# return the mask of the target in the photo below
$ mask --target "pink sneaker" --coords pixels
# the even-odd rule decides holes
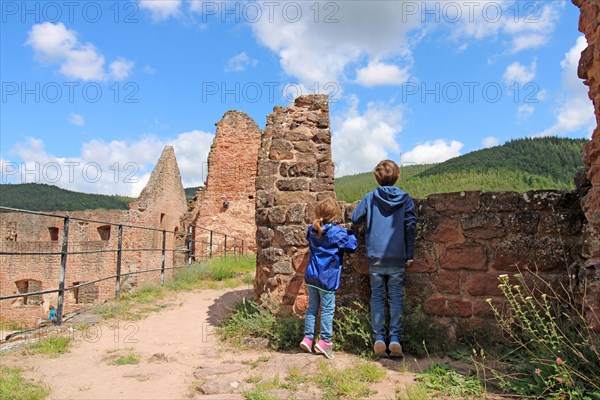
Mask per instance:
[[[324,340],[319,340],[319,342],[315,344],[315,352],[320,353],[324,355],[329,359],[333,359],[334,358],[333,353],[332,346],[333,348],[332,343],[325,342]]]
[[[312,348],[313,342],[310,338],[306,337],[301,341],[300,346],[303,350],[309,353],[312,353]]]

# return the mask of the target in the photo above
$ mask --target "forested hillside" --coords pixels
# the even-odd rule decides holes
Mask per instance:
[[[568,139],[549,137],[544,138],[512,140],[503,145],[477,151],[434,165],[420,165],[402,166],[398,186],[415,197],[422,198],[431,194],[467,190],[498,191],[517,191],[522,192],[535,189],[574,189],[573,178],[576,172],[584,167],[582,160],[582,147],[586,140],[582,139]],[[352,203],[377,186],[372,172],[335,179],[335,186],[338,199]]]
[[[90,194],[66,190],[52,185],[32,183],[25,184],[6,184],[0,185],[0,206],[39,211],[73,211],[91,209],[128,209],[128,203],[135,199],[116,195],[110,195]]]

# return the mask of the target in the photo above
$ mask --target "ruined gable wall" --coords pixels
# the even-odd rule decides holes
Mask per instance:
[[[587,176],[592,185],[582,203],[589,223],[589,239],[592,250],[586,255],[588,260],[584,268],[580,272],[580,280],[589,282],[588,292],[595,293],[600,293],[600,0],[573,0],[574,4],[580,8],[579,30],[584,33],[587,40],[588,46],[581,54],[578,71],[578,75],[589,88],[589,98],[593,101],[597,125],[592,134],[591,141],[584,146],[584,162],[589,167]],[[600,318],[600,300],[597,295],[590,305],[595,311],[596,315]],[[597,318],[593,323],[596,329],[600,331],[600,322]]]
[[[171,231],[180,230],[181,219],[187,210],[185,195],[180,173],[174,151],[173,146],[166,146],[163,151],[151,175],[147,184],[136,201],[131,203],[127,219],[127,223],[132,225],[150,227]],[[154,230],[131,229],[126,236],[124,233],[123,246],[127,248],[147,248],[162,249],[162,233]],[[161,266],[162,255],[160,251],[150,252],[132,252],[132,256],[123,262],[123,272],[157,268]],[[143,283],[157,283],[160,272],[133,275],[128,278],[128,285],[137,286]],[[166,232],[166,249],[173,249],[179,246],[174,239],[174,234]],[[165,268],[173,268],[173,258],[168,251],[165,255]],[[173,270],[166,270],[165,276],[172,276]]]
[[[185,225],[192,223],[197,227],[194,232],[196,255],[207,254],[206,244],[209,240],[207,229],[229,235],[227,246],[229,252],[233,250],[234,241],[231,237],[237,237],[236,250],[240,252],[241,240],[244,240],[244,249],[250,251],[255,251],[255,204],[257,159],[261,141],[261,132],[257,124],[245,113],[238,111],[228,111],[216,125],[216,133],[208,158],[208,174],[206,186],[199,189],[190,205],[191,211],[185,219]],[[224,235],[213,234],[213,253],[220,253],[224,244]],[[223,206],[227,201],[227,209]]]

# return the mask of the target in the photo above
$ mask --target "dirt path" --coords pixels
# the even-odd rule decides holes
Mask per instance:
[[[291,368],[304,373],[316,373],[324,357],[303,353],[282,353],[263,349],[251,350],[239,350],[222,343],[214,332],[215,327],[236,301],[252,295],[248,289],[222,289],[176,294],[175,305],[137,322],[103,322],[87,328],[84,335],[75,333],[70,352],[55,358],[44,356],[22,356],[18,350],[0,358],[3,365],[23,368],[25,377],[36,379],[48,384],[51,389],[50,399],[174,399],[199,398],[225,400],[243,398],[242,392],[256,388],[257,381],[277,378],[282,380]],[[412,374],[399,372],[407,368],[401,361],[381,360],[388,373],[384,381],[372,386],[377,393],[371,399],[394,399],[397,383],[412,383]],[[273,394],[279,398],[311,399],[322,397],[318,388],[302,387],[293,391],[278,389]],[[336,352],[336,359],[327,362],[338,368],[357,364],[359,358]],[[113,365],[116,358],[131,354],[139,356],[139,363],[134,365]]]

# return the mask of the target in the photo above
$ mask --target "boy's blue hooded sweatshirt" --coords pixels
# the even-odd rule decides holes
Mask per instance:
[[[381,186],[366,195],[357,206],[352,215],[352,221],[355,225],[366,221],[366,247],[369,266],[379,265],[386,266],[404,266],[407,260],[413,260],[414,248],[416,219],[413,200],[408,193],[395,186]]]
[[[321,237],[317,237],[317,233],[312,224],[308,227],[307,238],[310,250],[310,258],[305,273],[305,280],[306,284],[328,291],[334,291],[339,288],[342,266],[343,256],[343,252],[353,252],[357,247],[357,241],[356,236],[352,232],[332,223],[327,223],[322,228],[322,233]]]

